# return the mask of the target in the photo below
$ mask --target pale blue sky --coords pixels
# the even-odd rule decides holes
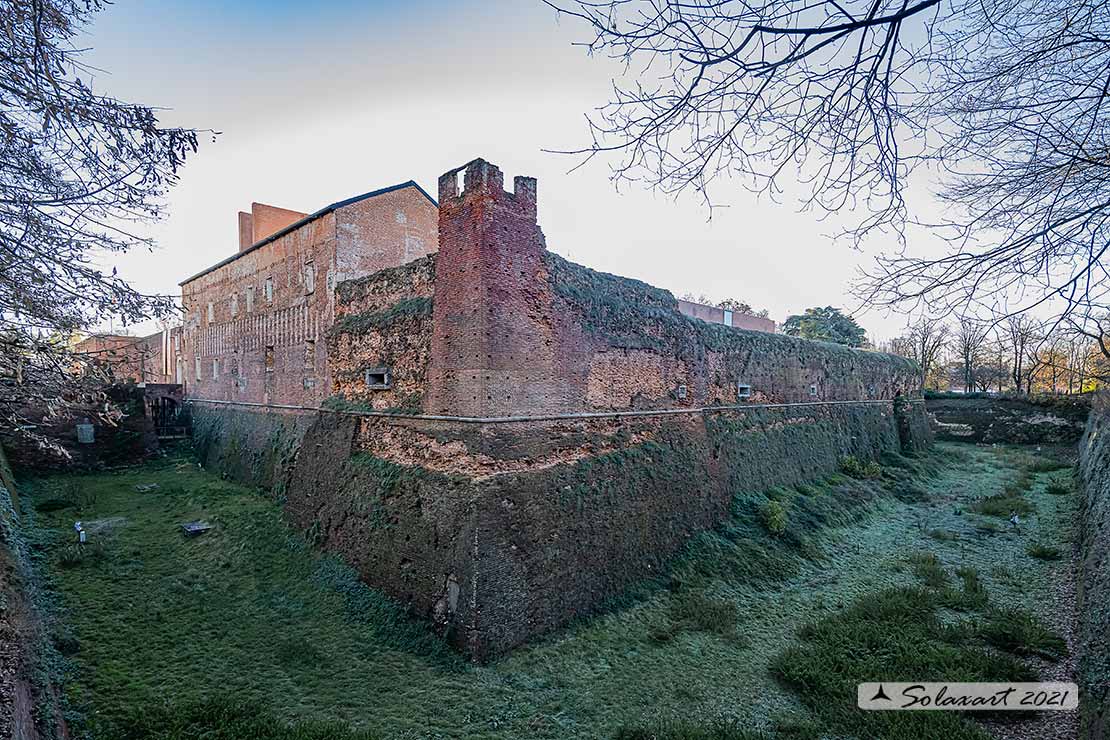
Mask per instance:
[[[85,61],[103,70],[94,76],[94,85],[116,96],[165,108],[165,121],[221,131],[215,142],[206,137],[169,199],[170,217],[152,230],[161,247],[153,254],[135,253],[122,259],[120,271],[146,291],[176,292],[176,283],[237,250],[236,214],[253,200],[307,212],[358,193],[414,178],[433,194],[438,174],[480,155],[500,166],[509,180],[515,174],[538,176],[540,222],[551,250],[594,268],[634,277],[674,291],[740,298],[768,310],[776,321],[815,305],[851,306],[846,286],[865,256],[824,237],[830,225],[735,188],[712,220],[696,200],[673,200],[625,188],[618,194],[602,161],[569,173],[573,160],[541,151],[585,144],[584,113],[605,101],[614,67],[571,45],[583,30],[534,0],[368,2],[247,2],[119,0],[102,12],[81,42],[91,48]],[[894,336],[905,320],[871,313],[859,318],[874,340]]]

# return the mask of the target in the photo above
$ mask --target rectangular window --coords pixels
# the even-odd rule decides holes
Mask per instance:
[[[811,384],[809,390],[809,395],[812,397],[816,397],[818,394],[818,389],[816,384]]]
[[[253,312],[254,308],[254,294],[255,290],[254,286],[249,286],[246,290],[246,311],[248,314]]]
[[[316,362],[316,345],[315,340],[306,340],[305,345],[304,369],[310,371],[314,371]]]
[[[264,298],[267,303],[272,303],[274,291],[273,281],[273,277],[267,277],[264,283]]]
[[[265,371],[268,373],[274,371],[275,363],[274,345],[268,345],[265,350]]]
[[[219,362],[217,358],[213,358],[212,363],[212,378],[214,379],[218,378],[219,372]]]
[[[233,293],[231,297],[230,306],[231,317],[236,317],[238,313],[238,293]]]
[[[195,379],[198,381],[202,380],[201,360],[198,356],[195,360]]]
[[[214,322],[214,305],[211,301],[207,305],[207,319],[209,323]]]
[[[179,341],[180,337],[179,335],[173,335],[173,348],[175,352],[180,352],[180,345]]]
[[[724,318],[723,323],[727,326],[733,326],[733,312],[730,310],[724,310]]]
[[[315,270],[313,262],[307,262],[304,267],[304,277],[305,293],[310,294],[314,293],[315,287]]]
[[[746,384],[737,384],[737,398],[742,399],[750,398],[752,394],[751,386]]]
[[[388,368],[384,367],[366,368],[364,374],[364,382],[369,389],[389,389],[391,385],[391,374]]]

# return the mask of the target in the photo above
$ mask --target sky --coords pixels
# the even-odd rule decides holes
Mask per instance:
[[[177,283],[237,251],[236,213],[257,201],[308,213],[347,197],[412,179],[434,194],[439,174],[480,156],[500,166],[508,183],[518,173],[539,178],[539,220],[550,250],[589,267],[640,279],[675,292],[744,300],[779,321],[810,306],[857,307],[848,294],[850,281],[872,257],[826,237],[829,227],[812,214],[750,194],[739,186],[717,194],[726,207],[710,213],[693,197],[671,198],[612,183],[608,162],[596,160],[573,171],[579,160],[546,151],[572,149],[588,143],[584,115],[605,102],[619,68],[573,44],[586,38],[586,29],[535,0],[443,0],[295,2],[188,0],[118,0],[97,15],[80,40],[96,91],[159,108],[164,123],[209,130],[167,200],[169,217],[150,229],[158,248],[130,253],[115,263],[121,273],[143,291],[179,294]],[[899,334],[906,318],[872,311],[856,314],[874,342]]]

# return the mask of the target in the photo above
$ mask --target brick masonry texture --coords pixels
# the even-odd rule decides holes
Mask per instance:
[[[410,607],[471,656],[485,660],[592,611],[636,581],[659,571],[693,536],[722,522],[737,494],[810,480],[832,472],[843,454],[870,460],[889,452],[915,453],[930,443],[913,364],[900,358],[702,321],[685,314],[672,294],[644,283],[591,270],[549,253],[536,219],[537,181],[517,176],[509,193],[499,169],[479,159],[440,178],[435,240],[418,243],[397,234],[377,257],[352,246],[323,273],[314,299],[275,299],[275,310],[312,310],[311,332],[325,369],[312,393],[298,387],[304,373],[281,358],[264,393],[233,391],[226,380],[191,386],[193,397],[323,406],[326,410],[306,415],[195,403],[194,432],[204,460],[216,470],[275,489],[293,523],[357,568],[364,579]],[[250,250],[218,270],[234,267],[246,282],[271,269],[293,283],[306,254],[326,255],[346,238],[388,225],[389,209],[345,220],[342,208],[276,240],[269,257]],[[218,280],[201,275],[188,307],[194,319]],[[685,410],[690,413],[617,416],[612,413]],[[290,347],[303,348],[307,334],[294,334]],[[357,414],[401,411],[412,418]],[[805,405],[766,409],[759,404],[800,403]],[[566,419],[582,412],[609,416]]]
[[[885,453],[914,452],[929,442],[917,403],[899,415],[886,404],[815,405],[780,408],[731,409],[673,416],[639,416],[486,424],[326,413],[310,414],[197,406],[202,422],[194,421],[207,467],[273,488],[293,524],[356,567],[365,581],[396,598],[476,659],[488,659],[592,611],[639,580],[662,571],[693,535],[713,527],[726,516],[735,494],[817,479],[833,472],[844,454],[871,460]]]
[[[402,264],[435,251],[437,208],[415,185],[398,187],[336,206],[292,224],[224,262],[181,283],[184,312],[182,365],[187,396],[200,399],[317,406],[332,392],[332,375],[325,344],[326,334],[336,318],[335,284]],[[270,214],[271,228],[297,215],[287,210],[281,220]]]

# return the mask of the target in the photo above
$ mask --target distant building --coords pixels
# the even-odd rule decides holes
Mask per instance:
[[[771,319],[750,314],[720,308],[679,299],[678,308],[683,314],[712,323],[716,323],[743,329],[771,333],[776,333],[776,323]]]
[[[180,383],[181,359],[181,327],[173,327],[142,337],[108,333],[91,335],[73,345],[72,352],[85,360],[108,368],[116,380],[130,380],[138,384],[154,383],[159,384]]]

